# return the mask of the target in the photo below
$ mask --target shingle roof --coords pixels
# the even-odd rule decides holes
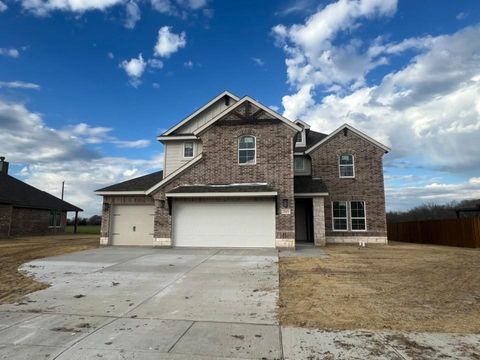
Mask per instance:
[[[323,193],[328,192],[327,188],[323,180],[319,179],[314,179],[310,176],[294,176],[294,193],[298,194],[307,193]]]
[[[311,130],[307,130],[306,149],[310,148],[311,147],[328,136],[327,134],[321,133]]]
[[[199,193],[214,192],[219,193],[226,192],[272,192],[277,191],[269,185],[265,184],[227,184],[225,185],[188,185],[180,186],[170,191],[170,193]]]
[[[54,210],[73,211],[83,211],[82,209],[58,198],[50,194],[25,183],[7,174],[0,173],[0,203],[9,204],[19,207]]]
[[[159,182],[163,179],[163,171],[159,171],[143,176],[139,177],[119,183],[100,189],[96,190],[97,192],[104,191],[145,191],[149,189]]]

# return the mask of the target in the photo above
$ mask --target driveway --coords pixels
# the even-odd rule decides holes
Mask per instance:
[[[278,254],[276,250],[161,249],[109,247],[42,259],[25,264],[23,268],[40,280],[53,285],[49,288],[31,294],[22,303],[0,306],[0,359],[113,359],[236,359],[240,358],[293,359],[465,359],[480,358],[480,335],[385,332],[377,331],[331,331],[278,326],[276,308],[278,294]],[[283,256],[297,256],[293,253],[285,252]],[[316,256],[323,255],[318,249],[314,249]]]
[[[227,358],[282,358],[279,328],[276,317],[276,304],[278,293],[277,251],[264,249],[247,250],[118,248],[108,247],[38,260],[25,264],[23,268],[40,280],[53,284],[50,288],[31,294],[26,301],[19,304],[0,306],[0,359],[88,359],[100,357],[104,359],[135,358],[148,359]]]

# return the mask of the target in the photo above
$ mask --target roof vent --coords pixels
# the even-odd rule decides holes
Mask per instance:
[[[5,161],[5,157],[3,156],[1,156],[0,159],[0,173],[4,174],[8,174],[8,171],[9,163]]]

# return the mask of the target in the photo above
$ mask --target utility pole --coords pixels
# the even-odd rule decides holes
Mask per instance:
[[[62,185],[61,198],[63,201],[64,197],[64,189],[65,181],[62,181]]]

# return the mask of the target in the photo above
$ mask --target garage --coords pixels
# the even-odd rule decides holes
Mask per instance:
[[[172,220],[173,246],[208,247],[275,247],[275,202],[273,198],[227,199],[183,199],[175,198],[173,202]]]
[[[152,246],[153,242],[154,222],[154,215],[155,211],[153,205],[115,205],[113,208],[111,233],[112,231],[112,245],[147,246]]]

